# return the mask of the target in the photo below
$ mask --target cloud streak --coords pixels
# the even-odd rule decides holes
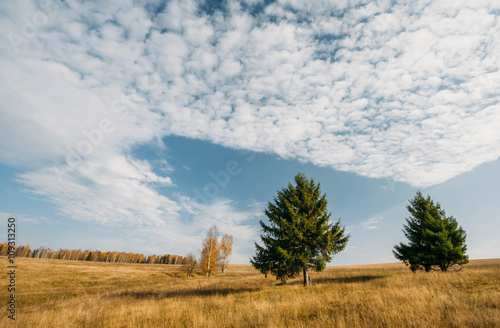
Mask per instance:
[[[367,230],[372,230],[377,229],[379,228],[378,223],[382,221],[383,217],[379,215],[376,216],[371,218],[370,218],[355,225],[350,225],[346,227],[347,232],[354,231],[361,229],[366,231]]]

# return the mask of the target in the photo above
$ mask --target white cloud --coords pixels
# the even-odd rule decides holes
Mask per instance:
[[[362,229],[363,230],[369,230],[378,229],[378,223],[382,221],[382,216],[378,215],[376,216],[371,218],[365,221],[363,221],[355,225],[350,225],[345,228],[349,232],[356,230]]]
[[[57,166],[25,173],[20,176],[19,181],[31,187],[35,193],[49,197],[60,208],[61,214],[77,220],[96,222],[104,225],[155,226],[166,226],[181,218],[178,212],[182,209],[176,202],[156,192],[151,184],[157,183],[171,185],[170,178],[161,177],[152,172],[148,163],[144,161],[140,162],[117,154],[113,157],[108,154],[104,159],[96,155],[83,161],[75,167]]]
[[[378,223],[383,219],[379,216],[376,217],[368,219],[370,220],[365,221],[360,224],[363,230],[369,230],[376,229],[378,228],[377,223]]]
[[[55,5],[51,15],[33,2],[24,1],[1,3],[0,66],[0,162],[26,169],[20,179],[36,192],[45,195],[57,203],[63,213],[75,219],[93,220],[106,224],[133,224],[166,228],[181,218],[182,202],[165,197],[156,191],[155,184],[174,185],[169,177],[154,174],[150,163],[129,157],[129,152],[135,145],[154,142],[168,134],[208,140],[230,147],[275,153],[284,158],[294,158],[366,176],[392,179],[422,187],[438,184],[500,156],[500,95],[497,91],[500,81],[499,2],[491,0],[473,2],[447,1],[392,4],[388,1],[288,1],[274,2],[255,17],[242,10],[240,5],[231,5],[225,14],[201,15],[195,1],[171,1],[161,13],[153,5],[143,8],[131,2],[79,3],[71,1]],[[67,167],[67,156],[88,140],[84,132],[98,129],[103,119],[109,119],[114,126],[76,168]],[[219,202],[211,205],[235,216],[229,203]],[[248,232],[239,213],[230,223]],[[47,22],[34,21],[40,14],[47,13]],[[27,34],[26,20],[36,28]],[[23,41],[13,45],[12,35]],[[259,1],[245,1],[251,7]],[[213,220],[223,222],[214,214]]]
[[[47,218],[43,216],[35,216],[27,215],[20,213],[0,213],[0,216],[4,218],[14,218],[16,219],[16,223],[19,227],[19,224],[23,225],[25,223],[37,225],[44,224],[42,225],[51,224],[59,224],[61,223],[57,220]]]

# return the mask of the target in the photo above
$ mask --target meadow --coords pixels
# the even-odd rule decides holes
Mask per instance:
[[[0,327],[96,327],[346,327],[500,327],[500,259],[474,260],[458,272],[412,272],[400,263],[341,267],[328,267],[323,273],[312,273],[313,286],[303,287],[300,277],[281,286],[272,276],[266,278],[248,265],[230,265],[226,274],[208,278],[198,275],[187,279],[180,265],[107,263],[25,258],[17,258],[16,283],[17,317],[15,323],[7,318],[8,282],[6,276],[8,261],[6,257],[0,257],[2,272],[0,296],[3,304]]]

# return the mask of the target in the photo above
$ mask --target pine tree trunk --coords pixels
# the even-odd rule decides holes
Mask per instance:
[[[304,286],[308,286],[311,284],[310,275],[309,277],[307,268],[303,268],[303,272]]]

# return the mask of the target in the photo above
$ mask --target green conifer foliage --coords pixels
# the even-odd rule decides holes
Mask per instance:
[[[256,244],[256,254],[251,260],[252,265],[262,273],[275,275],[277,279],[285,283],[287,279],[294,277],[302,272],[304,276],[304,285],[310,285],[308,270],[322,271],[335,254],[343,250],[348,242],[349,235],[345,235],[345,228],[340,227],[340,221],[330,224],[329,219],[331,215],[327,210],[326,194],[321,194],[320,184],[315,184],[314,179],[308,179],[304,174],[300,173],[295,176],[295,185],[289,183],[287,188],[283,188],[274,198],[274,202],[268,204],[264,214],[269,218],[269,226],[261,221],[262,233],[261,237],[263,246]]]
[[[452,266],[456,264],[461,265],[468,263],[468,257],[466,254],[467,247],[465,243],[466,235],[465,231],[458,224],[455,218],[446,216],[445,212],[441,207],[439,203],[435,203],[431,200],[430,196],[424,197],[421,192],[417,192],[416,196],[411,200],[407,208],[411,215],[406,221],[403,231],[409,242],[408,244],[400,243],[394,246],[393,252],[396,258],[402,261],[409,266],[412,271],[423,269],[427,272],[436,268],[446,271]]]

